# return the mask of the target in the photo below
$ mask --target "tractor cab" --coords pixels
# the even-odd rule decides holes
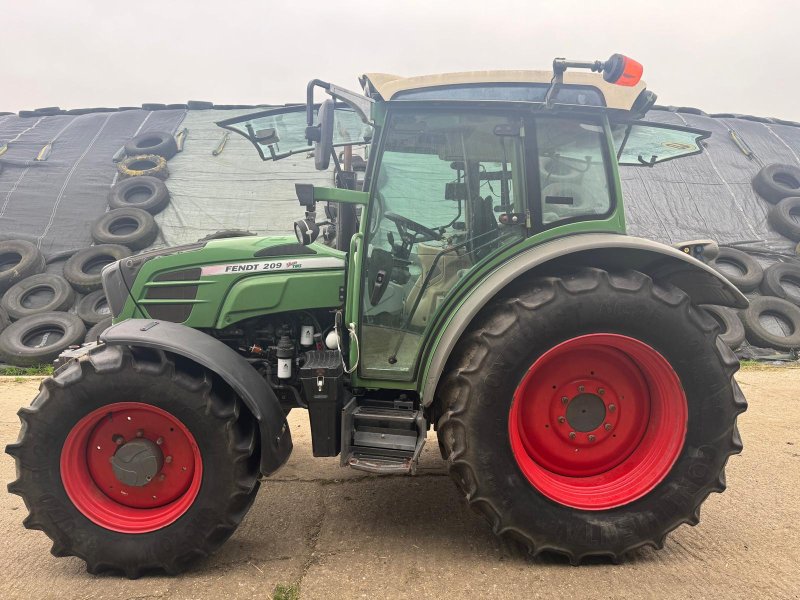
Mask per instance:
[[[568,232],[625,233],[617,164],[647,166],[699,152],[707,131],[639,121],[656,100],[640,79],[641,65],[619,54],[606,61],[580,62],[556,59],[550,71],[493,71],[456,73],[405,78],[378,72],[360,78],[363,95],[315,79],[308,84],[306,105],[280,108],[221,122],[221,126],[248,137],[264,160],[277,160],[299,153],[313,152],[317,169],[334,168],[334,189],[298,184],[298,197],[307,214],[294,225],[299,242],[309,244],[323,231],[325,239],[350,255],[349,273],[360,273],[359,282],[348,282],[345,321],[357,325],[360,348],[350,359],[359,366],[354,376],[365,383],[389,380],[413,382],[419,378],[419,359],[453,301],[503,258]],[[317,219],[316,204],[321,200],[336,203],[325,208],[327,221]],[[313,101],[317,87],[332,97],[319,104]]]

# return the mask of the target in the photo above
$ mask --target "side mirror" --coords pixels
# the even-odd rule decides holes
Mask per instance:
[[[317,170],[324,170],[328,169],[330,162],[330,158],[333,147],[334,109],[334,100],[328,99],[321,103],[318,113],[319,127],[319,139],[314,141],[314,148],[315,166]]]

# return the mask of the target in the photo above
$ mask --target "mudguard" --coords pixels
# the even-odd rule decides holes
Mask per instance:
[[[176,323],[146,319],[128,319],[106,330],[100,337],[101,342],[111,345],[124,345],[145,347],[166,351],[183,356],[214,372],[226,382],[239,396],[258,422],[261,441],[261,453],[260,470],[262,474],[269,475],[275,472],[287,461],[292,449],[291,435],[284,413],[274,392],[252,366],[241,356],[225,344],[202,332]]]
[[[433,402],[436,388],[450,354],[473,318],[501,290],[518,278],[529,274],[558,273],[570,268],[581,267],[595,267],[610,270],[632,269],[648,274],[653,280],[674,285],[688,294],[694,304],[710,304],[742,308],[748,307],[748,299],[724,276],[696,258],[675,248],[650,240],[625,235],[596,233],[572,235],[541,244],[515,256],[487,275],[463,302],[445,327],[431,355],[423,380],[423,404],[427,406]]]

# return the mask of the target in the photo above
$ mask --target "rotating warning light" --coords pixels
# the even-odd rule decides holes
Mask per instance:
[[[643,72],[643,66],[638,62],[628,57],[621,54],[614,54],[603,64],[603,76],[604,80],[610,83],[622,86],[631,87],[636,85],[641,79]]]

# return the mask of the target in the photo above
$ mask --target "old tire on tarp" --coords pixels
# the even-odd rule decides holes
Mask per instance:
[[[800,265],[793,263],[781,263],[779,262],[772,265],[765,270],[763,279],[760,288],[764,294],[781,298],[800,306],[800,293],[786,286],[787,283],[795,287],[800,288]]]
[[[93,326],[88,330],[84,339],[84,343],[89,343],[98,342],[101,334],[112,325],[112,317],[109,316]]]
[[[139,155],[137,156],[129,156],[117,163],[117,169],[121,178],[125,178],[141,176],[153,176],[163,180],[167,179],[169,175],[166,158],[156,155]]]
[[[0,242],[0,293],[4,292],[18,282],[30,276],[44,271],[46,266],[45,257],[34,243],[23,240],[5,240]]]
[[[177,144],[173,135],[167,132],[162,132],[155,131],[142,133],[138,135],[125,144],[125,152],[128,156],[153,155],[161,156],[168,160],[174,156],[178,151]]]
[[[0,333],[11,323],[10,319],[8,315],[4,309],[0,306]]]
[[[76,290],[82,293],[88,293],[102,288],[101,271],[103,266],[130,256],[131,252],[128,248],[118,245],[99,245],[89,247],[76,252],[64,265],[64,276]]]
[[[80,345],[86,333],[85,325],[77,315],[65,312],[47,312],[25,317],[11,324],[0,335],[0,360],[18,366],[29,366],[50,363],[64,350],[73,345]]]
[[[47,273],[41,273],[29,277],[17,283],[5,292],[0,301],[0,305],[14,321],[35,314],[58,311],[65,311],[73,306],[75,299],[75,292],[67,280],[59,275]],[[51,298],[37,306],[31,306],[29,301],[34,294],[48,291],[52,294]]]
[[[734,350],[740,347],[745,342],[745,330],[737,312],[729,307],[713,305],[701,305],[701,308],[707,311],[720,326],[719,339],[729,347]]]
[[[753,189],[766,201],[775,204],[788,197],[800,196],[800,168],[792,165],[780,164],[772,164],[764,167],[756,174],[752,181]]]
[[[168,205],[170,198],[169,190],[162,180],[156,177],[148,176],[140,176],[120,180],[111,188],[108,198],[108,203],[111,209],[130,208],[138,208],[146,211],[154,215],[160,212]]]
[[[109,211],[96,220],[91,229],[92,238],[99,244],[115,244],[124,246],[133,250],[140,250],[152,245],[158,234],[158,227],[152,215],[146,211],[138,208],[121,208]]]
[[[795,196],[785,198],[773,206],[768,213],[768,221],[774,230],[787,238],[796,242],[800,241],[800,220],[795,220],[794,214],[800,219],[800,197]]]
[[[82,298],[76,305],[76,314],[89,326],[95,325],[109,318],[110,318],[110,309],[105,295],[104,290],[100,289],[90,293]]]
[[[765,348],[773,348],[781,350],[791,350],[800,347],[800,308],[788,301],[783,299],[769,296],[761,296],[751,300],[748,308],[741,310],[739,314],[745,329],[747,341],[755,346]],[[764,316],[777,316],[788,324],[793,331],[787,336],[782,336],[770,331],[761,323],[760,318]]]
[[[727,247],[720,247],[718,256],[708,263],[714,268],[721,273],[742,292],[749,292],[757,289],[761,282],[763,277],[763,269],[756,259],[743,251]],[[741,272],[734,274],[720,269],[720,265],[731,265]]]

